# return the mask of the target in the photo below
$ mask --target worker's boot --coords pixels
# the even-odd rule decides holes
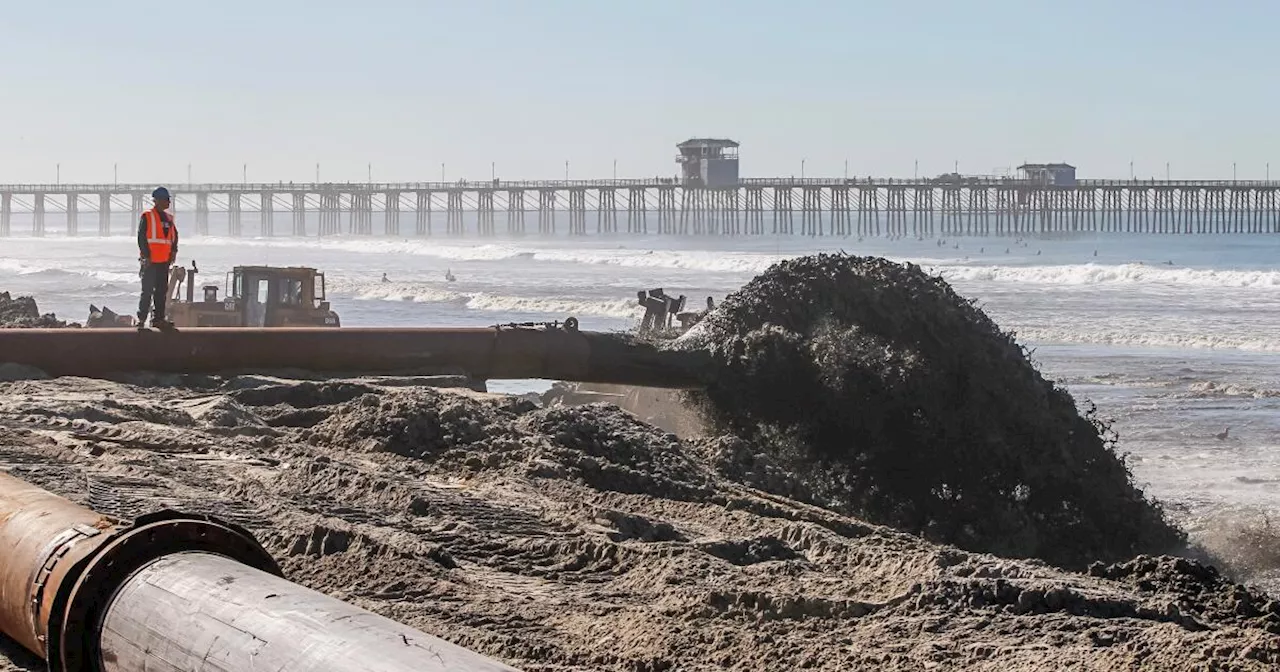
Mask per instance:
[[[174,325],[172,322],[164,318],[153,318],[151,322],[151,327],[158,329],[173,329]]]

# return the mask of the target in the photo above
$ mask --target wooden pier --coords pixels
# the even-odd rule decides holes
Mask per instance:
[[[701,187],[676,179],[558,181],[512,181],[393,183],[320,183],[168,184],[183,232],[211,235],[246,236],[246,223],[257,223],[255,236],[387,235],[391,236],[652,235],[709,236],[892,236],[896,237],[1021,236],[1099,232],[1167,234],[1244,233],[1280,233],[1279,181],[1219,181],[1081,180],[1070,186],[1054,186],[1024,179],[959,177],[926,179],[743,178],[730,187]],[[128,222],[136,222],[155,184],[0,185],[0,235],[43,235],[54,228],[70,236],[113,233],[112,216],[128,213]],[[114,234],[132,233],[132,225],[116,220]],[[16,230],[14,218],[29,219],[29,231]],[[226,224],[211,232],[211,213]]]

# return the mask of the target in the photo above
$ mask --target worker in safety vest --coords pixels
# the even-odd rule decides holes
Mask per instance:
[[[159,328],[173,325],[165,318],[165,314],[170,268],[178,253],[178,232],[172,215],[168,210],[170,206],[170,195],[166,187],[159,187],[152,192],[154,207],[144,212],[141,217],[137,236],[141,265],[141,294],[138,312],[138,322],[140,327],[145,324],[149,311],[153,314],[151,326]]]

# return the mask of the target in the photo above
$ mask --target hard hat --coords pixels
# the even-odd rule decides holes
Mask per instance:
[[[170,195],[169,191],[164,187],[157,187],[152,193],[152,199],[169,199]]]

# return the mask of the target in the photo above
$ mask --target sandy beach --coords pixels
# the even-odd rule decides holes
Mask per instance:
[[[19,380],[0,385],[0,469],[102,511],[124,516],[163,506],[214,513],[248,526],[281,562],[288,578],[530,671],[579,670],[940,669],[1269,669],[1280,660],[1280,602],[1227,581],[1195,562],[1148,556],[1079,573],[957,550],[743,485],[721,474],[744,457],[730,439],[681,440],[607,404],[541,410],[525,399],[406,385],[396,380],[304,381],[249,377]],[[7,645],[1,670],[39,670],[41,663]]]

